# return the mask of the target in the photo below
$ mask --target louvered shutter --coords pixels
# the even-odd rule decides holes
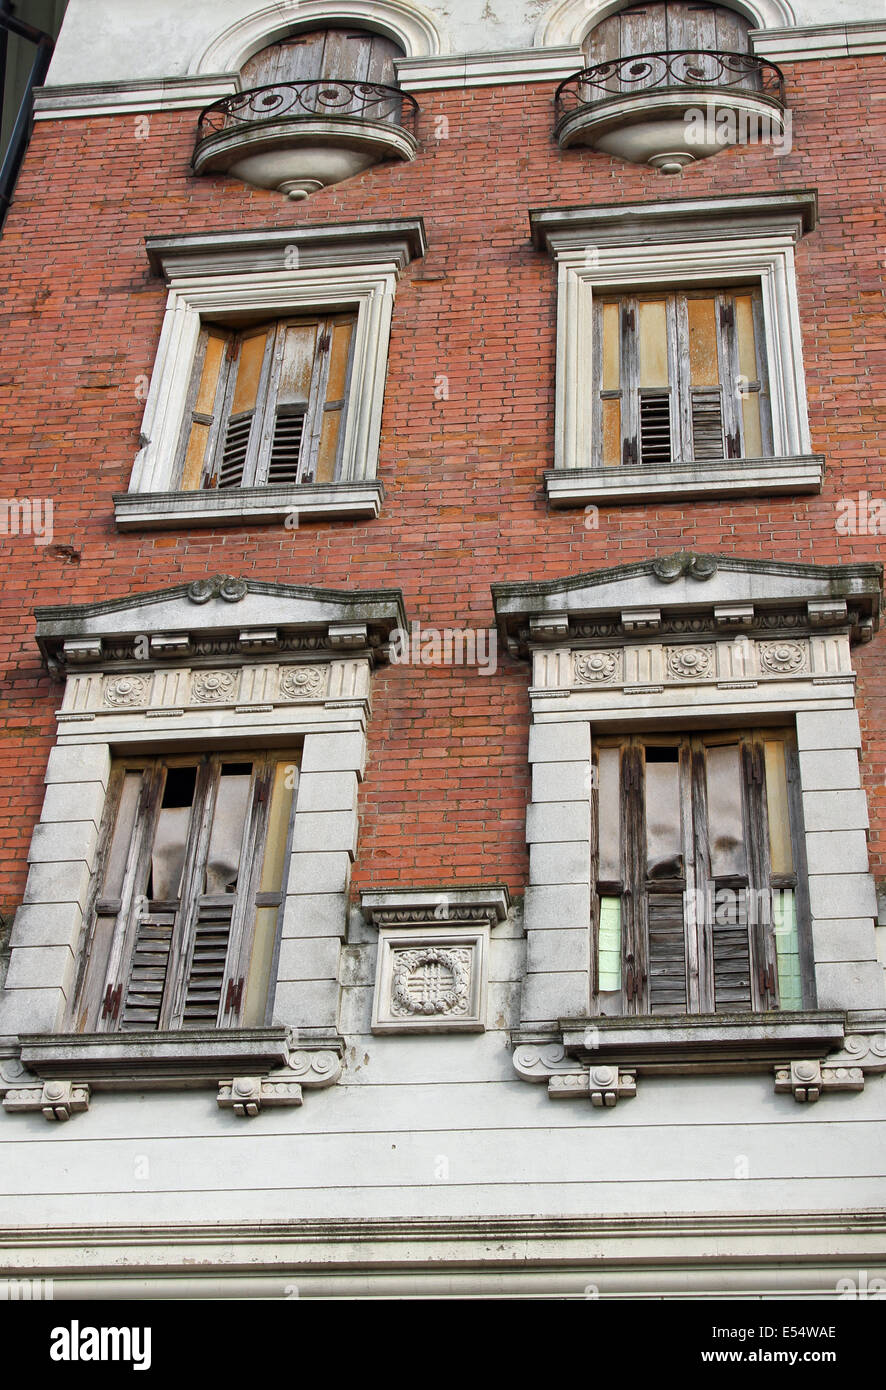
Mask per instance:
[[[752,1009],[751,961],[749,935],[748,890],[739,886],[717,892],[714,904],[713,921],[711,925],[714,1008],[716,1012],[746,1011]]]
[[[208,485],[224,489],[246,486],[253,481],[254,459],[258,446],[257,415],[266,357],[274,329],[263,328],[242,335],[233,342],[230,349],[232,360],[227,398],[227,414],[224,437],[220,447],[216,472],[209,480]]]
[[[647,965],[649,1012],[655,1014],[686,1012],[688,1006],[687,993],[686,942],[683,893],[648,892],[646,898],[648,945]]]
[[[147,848],[141,828],[157,790],[156,779],[144,768],[115,768],[109,786],[108,799],[100,833],[96,866],[89,906],[90,931],[85,941],[72,1021],[76,1031],[99,1031],[117,1026],[123,992],[118,979],[121,960],[125,959],[126,941],[131,935],[146,858]]]
[[[643,465],[652,467],[669,465],[673,460],[671,429],[671,404],[669,395],[643,395],[640,399],[640,460]]]
[[[234,1001],[225,998],[227,978],[227,966],[235,902],[199,904],[193,929],[193,941],[190,958],[187,964],[182,1019],[182,1027],[215,1027],[223,1005]],[[236,993],[236,981],[232,993]]]
[[[119,1026],[121,1030],[155,1030],[161,1026],[161,1019],[167,986],[176,919],[174,911],[156,912],[146,910],[139,914],[128,977],[123,987]]]
[[[218,755],[198,763],[156,761],[145,768],[113,772],[108,812],[102,828],[90,933],[71,1018],[79,1031],[153,1031],[157,1029],[236,1026],[249,1006],[252,1021],[264,1018],[278,913],[281,908],[294,764],[263,755],[243,763],[225,762]]]
[[[721,459],[725,457],[721,394],[719,390],[709,390],[693,389],[691,395],[692,460]]]
[[[322,332],[321,320],[281,324],[275,352],[271,389],[273,417],[267,462],[260,474],[261,480],[273,485],[284,485],[307,481],[303,476],[303,452],[307,455],[308,417],[312,400],[312,388],[317,367],[317,344]]]

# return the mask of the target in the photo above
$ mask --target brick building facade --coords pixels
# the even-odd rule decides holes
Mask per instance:
[[[393,3],[202,7],[134,5],[128,37],[102,4],[71,1],[3,237],[2,441],[7,463],[3,652],[2,906],[12,930],[3,1003],[5,1242],[11,1266],[100,1290],[114,1249],[133,1273],[186,1290],[271,1286],[287,1270],[307,1293],[438,1287],[434,1259],[475,1295],[495,1276],[509,1293],[823,1291],[882,1257],[883,1191],[876,1155],[883,1108],[884,1005],[874,887],[886,880],[886,760],[879,616],[883,397],[883,150],[886,32],[881,22],[770,3],[735,6],[751,28],[744,92],[768,62],[784,73],[778,132],[687,162],[675,177],[648,163],[554,136],[556,86],[596,55],[581,45],[607,7],[543,4],[535,36],[522,20]],[[103,909],[114,777],[172,757],[241,770],[265,749],[301,767],[292,793],[291,868],[266,903],[271,1005],[221,1028],[170,995],[153,1021],[163,1045],[120,1028],[131,964],[86,984]],[[739,839],[767,839],[766,891],[790,895],[794,946],[740,919],[736,995],[702,924],[679,950],[683,1006],[656,1004],[652,916],[633,919],[628,878],[601,874],[607,796],[600,751],[633,740],[645,749],[649,914],[669,887],[685,901],[693,855],[720,887],[750,892],[750,869],[717,872],[697,822],[683,831],[677,869],[652,883],[652,806],[694,794],[648,771],[707,757],[708,814],[716,820],[711,747],[773,747],[786,738],[786,791],[766,782],[768,836],[754,827],[750,772]],[[349,25],[398,40],[397,82],[418,101],[414,149],[297,197],[192,163],[199,112],[232,91],[251,56],[298,34]],[[200,342],[313,315],[355,324],[336,477],[304,472],[266,498],[175,483],[187,412],[211,434],[226,407],[196,408]],[[755,391],[767,420],[758,451],[726,444],[709,464],[675,444],[677,415],[699,432],[699,389],[639,377],[637,449],[600,464],[592,299],[621,316],[622,350],[650,304],[679,326],[719,294],[720,360],[735,351],[743,440]],[[757,306],[757,386],[737,340],[741,293]],[[650,400],[671,408],[667,457],[653,462]],[[186,1278],[186,1260],[219,1222],[227,1247]],[[467,1253],[481,1269],[490,1232],[503,1244],[495,1274],[454,1275]],[[165,1275],[135,1227],[169,1229]],[[617,932],[618,978],[603,980],[603,919]],[[778,876],[778,814],[791,819],[796,853]],[[742,112],[733,77],[713,84],[721,109]],[[385,654],[396,628],[412,633],[410,661]],[[224,1269],[246,1250],[257,1263],[251,1282]],[[600,406],[633,399],[627,369]],[[800,960],[805,983],[790,995],[785,952]],[[73,1228],[86,1252],[75,1269],[62,1241]],[[625,129],[641,124],[643,93],[631,92]],[[335,1244],[360,1219],[364,1246]],[[227,959],[219,989],[246,984]],[[274,1248],[254,1223],[275,1223]],[[46,1119],[74,1115],[61,1135]]]

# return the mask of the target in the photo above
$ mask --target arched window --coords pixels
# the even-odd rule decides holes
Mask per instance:
[[[635,5],[605,19],[588,34],[583,45],[588,65],[656,52],[675,51],[746,53],[750,51],[749,34],[751,23],[733,10],[717,5],[694,4],[676,0],[675,2]]]
[[[295,33],[259,51],[250,58],[241,70],[241,84],[244,89],[267,85],[316,80],[344,80],[393,86],[396,82],[394,59],[406,56],[400,45],[387,36],[351,28],[328,28]]]

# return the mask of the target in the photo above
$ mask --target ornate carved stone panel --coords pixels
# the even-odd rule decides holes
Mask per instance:
[[[465,924],[446,927],[380,927],[379,946],[372,1027],[374,1032],[484,1030],[485,1022],[489,927]]]

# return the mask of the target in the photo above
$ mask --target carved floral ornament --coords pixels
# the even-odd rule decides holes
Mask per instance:
[[[807,651],[805,643],[791,641],[760,642],[759,649],[761,666],[765,671],[775,674],[792,674],[805,668],[807,661]]]
[[[316,666],[296,665],[282,668],[280,675],[280,692],[283,697],[291,699],[316,698],[325,694],[328,686],[329,674],[328,669]]]
[[[690,646],[667,649],[667,672],[673,679],[682,680],[702,679],[712,675],[714,667],[714,651],[712,647]]]
[[[458,948],[428,947],[395,952],[392,982],[392,1012],[398,1016],[435,1015],[451,1014],[456,1016],[466,1014],[469,1008],[472,956],[471,948]]]
[[[196,671],[192,677],[191,690],[191,699],[197,703],[223,703],[233,701],[238,673],[232,670]]]
[[[615,651],[579,652],[575,657],[575,672],[576,680],[584,684],[607,683],[616,680],[620,674],[621,660],[621,653]]]
[[[149,701],[149,694],[151,679],[149,675],[128,674],[108,678],[105,683],[103,696],[105,704],[114,708],[146,705]]]

